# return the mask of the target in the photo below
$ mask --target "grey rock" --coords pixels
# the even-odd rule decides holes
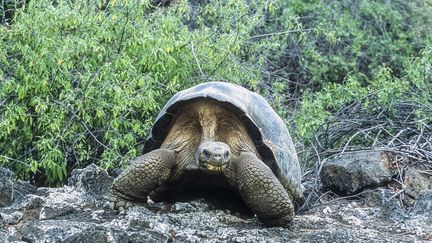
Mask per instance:
[[[297,214],[288,228],[267,228],[260,224],[254,216],[231,213],[227,210],[220,207],[214,207],[211,202],[203,199],[171,203],[150,203],[145,206],[135,206],[120,213],[106,208],[99,202],[84,201],[91,195],[96,195],[101,192],[95,185],[83,189],[84,185],[76,187],[74,183],[72,187],[67,186],[60,188],[42,188],[37,191],[38,195],[26,195],[24,199],[0,210],[9,222],[0,223],[0,242],[17,242],[21,240],[27,242],[117,242],[121,243],[132,242],[416,242],[432,240],[432,217],[426,217],[420,209],[429,209],[427,202],[431,200],[430,196],[422,196],[424,192],[420,193],[417,213],[402,217],[386,212],[386,200],[396,207],[400,208],[394,199],[389,199],[390,193],[388,189],[374,189],[361,200],[348,200],[340,199],[328,204],[316,206],[301,214]],[[102,173],[94,173],[96,180]]]
[[[132,218],[128,223],[128,224],[127,228],[133,230],[143,229],[146,228],[150,228],[150,224],[151,224],[150,220],[144,219]]]
[[[408,219],[407,213],[403,210],[403,206],[400,200],[393,196],[395,193],[386,188],[378,188],[369,190],[362,193],[363,197],[367,206],[380,206],[381,214],[382,218],[386,220],[391,220],[400,221]]]
[[[404,183],[405,189],[406,187],[405,193],[414,198],[418,197],[421,191],[428,189],[432,189],[432,179],[431,179],[425,175],[421,174],[420,171],[413,167],[409,167],[405,172],[404,177]]]
[[[168,236],[155,231],[147,230],[143,230],[140,232],[134,232],[129,234],[125,234],[117,236],[117,241],[115,242],[134,243],[144,243],[163,242],[167,242],[172,241],[171,237]]]
[[[374,187],[390,181],[395,172],[390,167],[391,165],[387,156],[384,152],[376,151],[362,151],[358,152],[353,152],[340,155],[328,160],[324,165],[320,177],[324,186],[338,193],[353,194],[367,187]]]
[[[182,213],[189,212],[193,212],[197,210],[194,206],[189,203],[181,202],[174,204],[172,208],[171,212],[178,212],[176,213],[184,212]]]
[[[0,212],[0,223],[3,224],[17,224],[23,217],[23,213],[13,210],[8,209],[10,210],[5,209]]]
[[[27,210],[36,209],[40,209],[45,202],[46,200],[42,197],[37,195],[29,194],[21,201],[12,205],[11,208],[21,210]]]
[[[39,196],[30,194],[25,196],[22,200],[11,205],[11,206],[0,209],[0,224],[17,224],[22,221],[27,221],[37,219],[39,215],[40,210],[45,200]]]
[[[7,243],[11,242],[16,243],[27,243],[24,241],[22,241],[18,239],[15,237],[9,235],[7,231],[0,226],[0,243]]]
[[[13,188],[13,180],[12,182],[13,176],[14,176],[12,172],[4,168],[0,168],[0,207],[5,207],[11,205],[13,198],[12,192]]]
[[[16,200],[20,200],[28,194],[35,193],[36,187],[29,184],[30,183],[19,181],[15,181],[14,177],[14,173],[9,170],[5,168],[0,167],[0,208],[9,206]]]
[[[339,229],[335,229],[337,230],[333,230],[319,231],[315,232],[305,235],[302,240],[308,242],[353,242],[353,238],[354,239],[360,240],[362,236],[357,233]]]
[[[40,214],[39,215],[39,219],[43,220],[46,219],[50,219],[76,212],[78,210],[71,204],[66,202],[62,202],[60,203],[49,203],[41,208]]]
[[[75,221],[61,220],[45,220],[41,221],[34,221],[30,222],[19,229],[18,230],[17,234],[32,242],[102,242],[114,242],[108,240],[109,236],[109,232],[96,224],[92,223]]]
[[[370,206],[377,205],[382,206],[386,204],[390,201],[393,203],[398,204],[396,205],[401,206],[396,198],[392,198],[393,194],[393,192],[386,188],[374,188],[376,189],[367,190],[361,193],[364,199],[366,204]]]
[[[432,216],[432,190],[424,190],[420,192],[416,201],[415,202],[413,207],[412,210],[415,214],[424,214],[430,216]]]
[[[76,169],[72,171],[71,176],[68,181],[68,185],[74,187],[79,191],[83,192],[94,199],[102,199],[104,195],[108,192],[109,188],[113,181],[113,177],[109,176],[107,172],[101,168],[93,164],[92,164],[82,169]]]
[[[89,228],[67,237],[63,242],[72,243],[78,242],[85,243],[99,243],[112,242],[116,242],[111,232],[105,229],[101,228],[102,229],[96,228]]]

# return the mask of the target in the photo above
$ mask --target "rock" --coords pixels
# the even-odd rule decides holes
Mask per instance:
[[[266,228],[252,215],[234,213],[220,205],[215,206],[209,199],[194,199],[189,201],[169,203],[150,203],[145,206],[135,206],[120,213],[103,207],[103,199],[96,200],[94,195],[102,197],[102,189],[95,185],[85,184],[91,181],[91,175],[97,180],[106,176],[99,168],[92,166],[79,171],[71,185],[58,188],[40,188],[36,191],[37,195],[30,194],[8,207],[0,209],[0,242],[117,242],[121,243],[132,242],[303,242],[316,242],[416,242],[432,240],[432,217],[426,217],[420,209],[404,218],[387,212],[385,200],[389,198],[390,193],[388,189],[377,188],[358,200],[335,200],[324,205],[317,205],[302,214],[296,215],[289,227]],[[417,208],[428,209],[427,203],[431,196],[423,196],[423,191],[419,197]],[[389,202],[399,202],[393,198]],[[90,195],[94,199],[89,201]],[[108,188],[104,183],[103,188]]]
[[[15,181],[14,177],[14,173],[9,170],[5,168],[0,167],[0,208],[9,206],[16,200],[20,200],[26,195],[30,193],[35,193],[36,187],[31,185],[27,182]]]
[[[417,169],[413,167],[409,167],[405,172],[404,177],[404,181],[403,181],[405,188],[406,188],[405,193],[414,198],[418,197],[421,191],[428,189],[432,189],[432,179],[420,173]]]
[[[189,212],[193,212],[197,210],[196,208],[189,203],[185,203],[179,202],[174,204],[171,210],[173,212],[184,212],[182,213]]]
[[[18,211],[8,209],[10,210],[5,209],[7,210],[2,210],[0,213],[0,223],[3,224],[17,224],[23,217],[23,213],[22,213]]]
[[[113,181],[113,177],[109,176],[107,172],[99,167],[93,164],[92,164],[82,169],[76,169],[72,171],[71,176],[68,181],[68,185],[74,187],[78,191],[85,193],[85,197],[88,197],[88,200],[103,200],[103,196],[108,192],[109,188]]]
[[[394,198],[390,198],[394,195],[393,194],[389,189],[385,188],[377,188],[375,189],[367,190],[362,193],[362,195],[364,199],[366,204],[370,206],[377,205],[382,206],[386,204],[390,201],[397,205],[401,206],[398,201]]]
[[[39,215],[39,219],[43,220],[46,219],[50,219],[76,212],[77,211],[75,207],[71,204],[66,202],[62,202],[60,203],[47,203],[49,204],[43,206],[41,210]]]
[[[0,242],[4,243],[3,242],[7,243],[11,242],[16,243],[26,243],[25,241],[21,241],[15,237],[10,236],[7,231],[0,226]]]
[[[168,242],[172,241],[172,239],[166,235],[154,231],[148,230],[144,230],[140,232],[134,232],[130,234],[119,235],[118,237],[118,241],[115,242],[139,243],[143,243],[164,242]]]
[[[29,194],[21,201],[12,205],[11,208],[14,209],[23,211],[24,210],[40,209],[45,202],[46,201],[43,197],[31,194]]]
[[[17,224],[21,221],[25,221],[37,219],[39,216],[40,209],[45,201],[44,199],[36,195],[29,194],[25,197],[19,202],[16,202],[12,205],[8,207],[3,208],[0,210],[1,222],[3,224]]]
[[[11,205],[13,198],[12,192],[13,188],[13,180],[12,182],[13,176],[14,176],[12,172],[4,168],[0,168],[0,207],[5,207]]]
[[[366,191],[362,194],[365,201],[366,205],[371,206],[380,206],[381,213],[383,218],[387,220],[393,220],[400,221],[404,220],[408,217],[406,213],[403,209],[403,205],[401,203],[397,198],[392,196],[395,194],[386,188],[378,188],[370,190]]]
[[[23,238],[31,242],[91,242],[95,243],[110,242],[115,242],[112,240],[112,233],[100,226],[94,223],[62,220],[43,220],[45,221],[30,222],[18,230],[17,234]]]
[[[424,190],[419,193],[419,194],[416,201],[415,202],[413,207],[412,210],[415,214],[424,214],[430,216],[432,216],[432,190]]]
[[[361,152],[344,153],[346,154],[339,155],[327,161],[324,165],[320,177],[324,186],[338,193],[342,193],[350,195],[356,193],[365,188],[378,186],[390,181],[395,172],[392,171],[390,162],[386,153],[378,151],[359,151]]]

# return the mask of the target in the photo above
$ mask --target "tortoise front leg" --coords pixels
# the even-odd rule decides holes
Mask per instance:
[[[112,185],[109,200],[111,201],[110,206],[113,209],[124,209],[132,205],[137,202],[146,203],[148,194],[159,186],[166,182],[170,178],[171,172],[175,164],[175,156],[173,151],[166,149],[157,149],[135,159],[132,164],[115,179]]]
[[[279,181],[267,165],[266,165],[252,153],[242,152],[237,161],[233,162],[233,165],[228,169],[233,171],[226,173],[231,175],[233,184],[239,191],[242,198],[246,204],[257,216],[259,221],[269,226],[285,226],[291,221],[294,216],[294,208],[290,197]]]

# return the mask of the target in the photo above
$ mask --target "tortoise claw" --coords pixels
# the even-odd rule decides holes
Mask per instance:
[[[117,210],[121,212],[135,205],[134,204],[134,203],[118,196],[113,194],[111,194],[108,199],[109,201],[110,209],[113,210]]]
[[[112,210],[116,209],[115,208],[115,204],[116,206],[115,202],[111,201],[109,203],[109,208]]]
[[[111,194],[108,199],[109,201],[109,205],[111,210],[117,210],[120,212],[124,211],[136,205],[145,204],[143,203],[135,202],[124,199],[114,194]]]

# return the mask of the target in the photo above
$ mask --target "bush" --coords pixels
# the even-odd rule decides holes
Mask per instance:
[[[11,23],[14,17],[16,11],[18,10],[27,4],[29,0],[2,0],[0,6],[0,24]]]
[[[405,127],[411,127],[411,135],[404,133],[403,138],[409,141],[430,125],[430,84],[424,81],[428,77],[423,75],[428,65],[432,35],[432,3],[425,1],[384,1],[348,0],[338,1],[332,0],[318,1],[283,0],[271,2],[274,7],[268,9],[265,22],[256,29],[253,37],[255,46],[259,46],[259,58],[263,58],[266,68],[263,74],[264,81],[259,85],[268,91],[264,91],[285,118],[293,133],[303,160],[307,162],[314,146],[321,151],[334,151],[357,147],[378,146],[377,141],[390,142],[392,137]],[[420,126],[421,121],[426,123]]]
[[[124,165],[124,161],[141,153],[142,146],[157,113],[171,96],[178,91],[202,82],[221,79],[240,84],[264,95],[286,122],[299,146],[305,146],[307,152],[317,140],[327,149],[373,145],[376,139],[371,136],[357,136],[368,126],[373,129],[381,119],[355,127],[352,119],[361,119],[385,115],[387,137],[391,137],[398,128],[407,125],[416,131],[430,125],[430,62],[432,31],[432,5],[427,1],[336,0],[314,1],[289,0],[259,1],[176,1],[168,7],[157,7],[144,0],[113,1],[95,0],[54,1],[50,0],[26,1],[23,8],[16,4],[24,1],[7,1],[15,16],[6,18],[3,8],[0,30],[0,165],[9,167],[21,178],[40,184],[56,185],[62,183],[71,169],[95,163],[107,169]],[[384,133],[371,129],[381,138]]]
[[[369,86],[361,86],[359,81],[353,76],[348,76],[343,84],[328,83],[320,92],[309,95],[303,100],[301,110],[295,121],[298,129],[296,131],[298,136],[304,138],[307,143],[316,145],[320,152],[333,153],[353,149],[373,147],[379,147],[425,162],[432,160],[432,146],[430,142],[432,138],[432,74],[432,46],[422,51],[420,56],[409,63],[401,70],[402,78],[397,77],[389,67],[382,67],[371,80]]]
[[[405,64],[418,55],[432,40],[432,21],[430,17],[432,13],[432,6],[430,2],[418,0],[412,1],[389,1],[345,0],[341,1],[329,0],[321,1],[282,0],[273,2],[276,7],[267,17],[267,21],[258,29],[257,39],[272,39],[272,44],[264,46],[260,51],[266,54],[267,73],[263,76],[269,84],[276,83],[286,83],[286,92],[293,98],[298,98],[308,90],[312,93],[319,90],[328,83],[342,84],[348,74],[359,82],[363,86],[368,85],[383,65],[391,69],[395,77],[400,77]]]
[[[157,113],[171,96],[177,91],[207,80],[223,79],[249,86],[256,84],[259,71],[253,68],[243,71],[250,65],[242,60],[242,46],[251,30],[263,15],[258,11],[249,15],[249,5],[235,1],[216,2],[218,4],[189,6],[184,3],[167,8],[155,8],[146,1],[109,1],[107,6],[104,1],[63,1],[57,4],[51,0],[31,1],[24,11],[19,11],[12,26],[0,26],[0,83],[0,164],[13,169],[21,179],[29,179],[35,183],[53,185],[63,182],[71,169],[95,163],[105,168],[117,166],[129,158],[140,154],[141,147]],[[196,14],[193,25],[189,20],[192,13]],[[234,11],[241,15],[233,15]]]

